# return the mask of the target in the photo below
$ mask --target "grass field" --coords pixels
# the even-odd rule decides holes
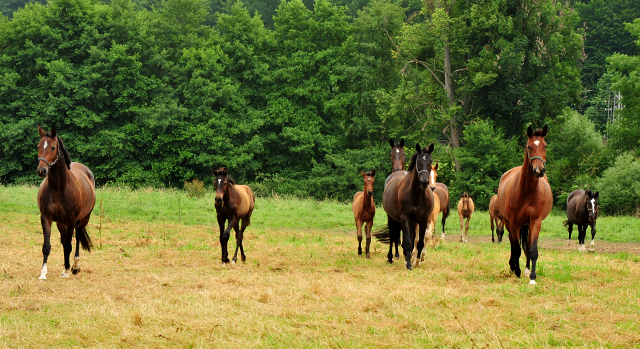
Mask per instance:
[[[595,253],[580,253],[573,249],[541,248],[538,269],[538,285],[532,287],[508,271],[509,245],[491,243],[488,215],[480,211],[472,217],[469,244],[458,243],[459,225],[455,212],[447,221],[447,242],[426,252],[427,262],[409,273],[401,263],[386,264],[386,245],[373,241],[371,260],[359,256],[350,205],[332,201],[316,201],[275,197],[258,199],[251,225],[245,233],[246,264],[222,265],[212,195],[195,200],[176,190],[130,190],[114,188],[99,188],[97,205],[88,230],[96,247],[91,253],[81,252],[82,272],[67,279],[61,278],[63,259],[58,233],[54,229],[47,282],[39,282],[42,240],[35,186],[0,186],[0,347],[17,348],[66,347],[234,347],[354,347],[512,348],[517,347],[639,347],[640,339],[640,256],[622,247],[617,254],[598,251],[601,241],[617,246],[639,246],[640,219],[629,217],[599,217]],[[562,242],[566,237],[561,214],[555,213],[544,221],[540,240]],[[379,204],[374,230],[387,221]],[[229,247],[236,248],[232,237]],[[100,219],[100,201],[104,212]]]

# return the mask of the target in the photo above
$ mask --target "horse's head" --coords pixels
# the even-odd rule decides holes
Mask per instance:
[[[462,205],[462,210],[465,212],[469,210],[470,209],[469,202],[470,197],[467,192],[464,192],[461,196]]]
[[[226,191],[229,184],[229,178],[227,172],[227,167],[221,167],[218,169],[213,169],[213,173],[215,177],[214,182],[214,187],[216,192],[215,201],[215,207],[218,208],[222,207],[224,194]]]
[[[375,170],[366,173],[361,171],[361,174],[363,178],[364,184],[364,192],[367,196],[371,197],[373,195],[373,191],[375,179],[374,178],[375,174]]]
[[[530,125],[527,130],[527,135],[528,139],[526,149],[529,165],[533,172],[534,176],[539,178],[545,176],[546,166],[546,145],[545,138],[547,134],[548,128],[546,125],[541,129],[533,130]]]
[[[588,196],[587,203],[587,208],[589,216],[589,221],[592,222],[596,220],[598,216],[599,198],[599,192],[594,193],[590,190],[586,190],[586,195]]]
[[[391,149],[390,155],[392,166],[392,172],[400,171],[404,170],[405,162],[404,139],[400,139],[400,143],[394,143],[394,141],[391,137],[389,141],[390,141]]]
[[[429,180],[431,171],[432,159],[431,153],[433,152],[434,146],[432,142],[429,147],[421,148],[417,142],[416,147],[416,153],[411,158],[408,170],[410,172],[415,169],[420,183],[420,188],[425,189],[429,186]]]
[[[58,143],[59,139],[57,136],[55,127],[52,127],[50,132],[44,131],[38,124],[38,131],[41,138],[38,147],[38,163],[37,173],[40,178],[46,178],[52,166],[57,163],[60,152]]]
[[[433,190],[435,190],[436,186],[437,172],[439,165],[438,167],[438,163],[437,162],[435,166],[433,165],[431,166],[430,179],[430,188]]]

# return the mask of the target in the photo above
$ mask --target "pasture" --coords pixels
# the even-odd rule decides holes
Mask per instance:
[[[245,232],[246,263],[222,266],[212,191],[197,200],[178,190],[98,188],[97,203],[87,230],[95,245],[91,253],[81,251],[80,274],[62,279],[63,259],[58,230],[54,229],[47,282],[38,281],[42,258],[42,233],[35,199],[37,188],[25,186],[0,187],[0,347],[14,348],[67,347],[291,347],[306,348],[327,347],[380,348],[384,347],[493,348],[574,346],[593,347],[640,347],[640,220],[633,217],[599,217],[595,253],[578,253],[575,235],[571,250],[566,250],[566,234],[561,213],[553,212],[542,224],[537,286],[529,286],[526,278],[518,279],[509,272],[509,243],[492,244],[488,212],[475,212],[470,223],[468,244],[459,243],[460,225],[454,210],[447,221],[445,242],[435,248],[427,248],[426,263],[408,272],[400,260],[391,265],[386,262],[387,246],[373,240],[370,260],[358,255],[355,227],[350,203],[277,197],[257,198],[251,226]],[[374,231],[387,222],[379,197],[375,199],[377,208]],[[233,233],[228,247],[235,248]]]

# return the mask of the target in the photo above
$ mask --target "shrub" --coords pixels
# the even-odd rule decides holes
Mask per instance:
[[[604,171],[602,176],[597,184],[597,190],[600,191],[600,204],[602,211],[612,214],[633,214],[640,205],[640,183],[637,178],[640,178],[640,161],[630,153],[625,153],[616,158],[615,164]]]
[[[198,198],[203,197],[206,191],[204,187],[204,183],[199,180],[195,179],[190,182],[189,181],[185,181],[185,190],[187,193],[189,197],[194,197]]]

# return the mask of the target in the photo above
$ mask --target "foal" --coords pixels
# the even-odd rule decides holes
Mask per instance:
[[[459,216],[461,231],[460,242],[468,242],[468,237],[469,223],[471,216],[474,211],[475,207],[473,201],[469,196],[467,192],[464,192],[457,206]],[[466,224],[466,228],[463,223],[465,217],[467,219]]]
[[[366,224],[365,228],[366,234],[366,258],[370,258],[371,231],[375,214],[375,206],[373,198],[373,194],[375,170],[366,173],[362,172],[361,173],[364,183],[364,190],[359,192],[354,195],[352,207],[356,225],[358,242],[358,254],[362,256],[362,250],[361,246],[362,240],[362,227],[365,222]]]
[[[230,230],[233,228],[236,234],[236,247],[232,262],[236,263],[238,249],[240,249],[242,262],[246,260],[242,244],[244,231],[250,224],[251,215],[255,205],[255,198],[253,192],[248,186],[235,184],[233,180],[228,177],[226,167],[222,167],[217,170],[212,171],[215,176],[214,185],[216,191],[215,204],[220,232],[220,240],[222,252],[221,259],[223,263],[229,263],[227,246],[230,235]],[[228,225],[225,230],[225,223],[228,219]],[[242,226],[238,225],[242,219]]]

